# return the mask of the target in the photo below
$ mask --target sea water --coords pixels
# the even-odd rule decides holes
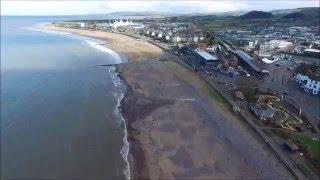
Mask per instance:
[[[121,63],[121,57],[97,40],[75,36],[67,33],[46,32],[31,28],[35,24],[51,21],[55,19],[51,17],[1,17],[1,174],[2,178],[70,178],[74,179],[81,178],[123,179],[131,177],[127,160],[129,144],[126,138],[125,124],[118,108],[124,91],[124,87],[117,76],[114,67],[99,65]]]

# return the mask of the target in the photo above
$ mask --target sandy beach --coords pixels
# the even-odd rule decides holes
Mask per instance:
[[[210,95],[211,91],[210,87],[193,72],[172,61],[168,60],[168,55],[156,46],[144,41],[135,39],[124,35],[107,32],[70,29],[65,29],[49,25],[41,28],[49,30],[70,32],[79,35],[105,40],[110,48],[120,53],[128,58],[129,62],[118,65],[119,76],[128,86],[126,95],[121,103],[123,115],[127,122],[129,140],[130,144],[131,173],[133,179],[147,178],[154,179],[174,179],[178,178],[207,179],[236,179],[243,178],[294,179],[284,166],[258,137],[244,126],[242,122],[228,109],[222,104],[214,100]]]
[[[145,41],[140,41],[130,37],[123,35],[114,33],[98,31],[93,31],[74,29],[68,29],[59,27],[52,25],[42,25],[37,28],[39,28],[52,31],[58,31],[69,32],[78,35],[83,36],[90,37],[106,41],[108,46],[109,47],[120,54],[125,55],[131,61],[139,61],[151,59],[156,58],[163,54],[162,50],[156,46],[149,43]]]

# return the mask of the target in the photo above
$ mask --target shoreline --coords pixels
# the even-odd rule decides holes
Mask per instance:
[[[133,163],[130,161],[132,161],[130,157],[131,157],[130,150],[130,143],[128,139],[128,132],[126,119],[124,118],[121,107],[121,103],[124,98],[126,94],[127,88],[127,86],[120,77],[118,70],[117,72],[117,67],[114,67],[113,72],[114,70],[114,77],[118,78],[119,81],[114,83],[116,84],[119,82],[121,86],[124,86],[124,89],[120,90],[117,98],[117,105],[115,108],[116,114],[120,116],[121,122],[122,124],[123,122],[124,132],[124,137],[122,138],[123,146],[120,151],[120,153],[122,157],[126,164],[126,165],[122,172],[124,176],[127,180],[131,180],[132,179],[131,176],[132,169],[131,168]],[[114,85],[117,87],[120,85]]]
[[[122,150],[126,147],[126,143],[124,139],[123,140],[124,145],[120,152],[122,158],[129,164],[127,164],[129,172],[126,172],[126,169],[123,170],[123,175],[128,179],[134,179],[138,178],[142,170],[143,164],[144,159],[142,150],[141,150],[139,141],[135,140],[132,134],[133,128],[131,126],[132,123],[128,120],[128,116],[123,112],[123,108],[125,99],[132,94],[132,89],[129,83],[127,83],[121,73],[118,69],[118,64],[115,64],[115,71],[116,75],[120,80],[126,87],[123,93],[123,97],[120,99],[120,103],[117,107],[120,111],[120,115],[123,120],[125,130],[124,131],[125,137],[128,144],[128,154],[126,154],[127,158],[123,157]],[[65,29],[61,28],[51,25],[46,24],[38,27],[37,26],[35,30],[61,33],[64,35],[75,35],[80,37],[91,38],[94,40],[103,41],[105,42],[104,46],[105,46],[119,55],[122,61],[121,63],[126,63],[134,61],[139,61],[141,60],[134,56],[136,55],[129,52],[118,51],[121,50],[112,45],[114,44],[108,40],[108,37],[98,36],[91,35],[86,33],[85,34],[81,33],[84,30],[70,29]],[[133,39],[133,37],[129,37],[121,34],[116,35],[126,37]],[[149,43],[147,43],[156,48],[160,48]],[[102,33],[107,33],[106,31]],[[113,34],[112,32],[108,34]],[[129,174],[129,177],[126,176]]]
[[[123,111],[124,109],[124,102],[126,98],[132,94],[132,90],[130,85],[125,81],[125,79],[118,70],[118,66],[116,66],[116,70],[118,78],[124,83],[126,87],[125,90],[124,95],[120,101],[120,106],[118,107],[124,120],[125,127],[127,132],[127,137],[126,137],[129,144],[129,148],[128,159],[129,164],[130,178],[128,179],[136,179],[133,177],[137,177],[138,172],[141,171],[136,168],[141,166],[136,164],[139,162],[143,162],[143,156],[141,156],[142,151],[139,151],[139,146],[140,148],[139,142],[134,142],[134,140],[132,136],[132,133],[130,133],[131,128],[131,124],[128,120],[126,115],[125,115]],[[141,158],[136,158],[139,157]]]
[[[163,50],[156,46],[146,41],[142,41],[126,35],[122,34],[108,32],[102,31],[94,31],[78,29],[64,28],[59,27],[49,24],[51,25],[41,25],[34,27],[38,29],[52,31],[68,33],[84,37],[91,38],[101,41],[104,41],[106,46],[117,53],[122,57],[124,56],[129,62],[137,62],[157,58],[163,54]]]
[[[250,157],[251,152],[245,152],[244,148],[252,143],[240,142],[242,139],[256,142],[242,132],[230,132],[232,134],[226,134],[223,130],[230,131],[229,128],[240,131],[240,128],[229,124],[231,122],[221,122],[221,119],[227,118],[219,110],[207,108],[209,104],[203,99],[201,89],[193,89],[194,85],[181,79],[178,74],[171,69],[166,69],[167,66],[173,66],[168,63],[152,60],[153,59],[161,58],[164,52],[158,49],[151,53],[142,49],[146,48],[145,43],[139,51],[140,55],[133,52],[125,45],[121,47],[121,43],[131,44],[131,41],[127,42],[122,41],[111,40],[111,49],[118,49],[120,54],[124,53],[128,58],[128,63],[116,65],[116,71],[120,79],[127,86],[124,97],[122,99],[120,105],[121,112],[127,126],[128,136],[128,140],[130,144],[129,157],[129,161],[132,179],[147,178],[174,178],[189,177],[188,172],[192,171],[191,175],[201,178],[237,177],[241,178],[250,177],[254,178],[261,177],[274,177],[281,174],[281,177],[289,177],[284,171],[279,164],[263,157],[266,162],[260,163],[260,159],[257,152],[254,158]],[[99,32],[71,29],[63,32],[77,31],[76,35],[85,36],[91,33],[88,37],[106,41],[109,44],[108,38],[102,38],[101,34],[97,37],[92,34],[104,33],[108,35],[122,39],[124,35],[110,33],[108,32]],[[187,100],[192,98],[187,98],[189,96],[196,98],[200,102],[190,103],[180,103],[186,100],[181,95],[186,96]],[[210,127],[206,125],[213,117],[218,125],[218,127]],[[276,167],[267,167],[265,171],[260,176],[257,172],[267,165]],[[268,171],[274,171],[277,166],[281,169],[273,175],[268,174]],[[217,138],[222,135],[215,135],[214,131],[221,131],[223,137]],[[201,131],[201,136],[197,133],[192,132],[195,129]],[[219,158],[227,155],[227,162]],[[199,157],[197,154],[200,150],[204,155]],[[213,175],[208,172],[208,168],[215,172]],[[147,47],[158,48],[149,43]],[[194,170],[204,173],[199,176]],[[132,41],[142,42],[135,40],[130,37]],[[175,134],[180,131],[180,136]],[[176,140],[171,143],[171,138]],[[170,116],[166,118],[168,111]],[[239,135],[242,137],[231,137]],[[190,112],[191,108],[195,113]],[[157,88],[157,84],[162,85]],[[180,85],[185,88],[180,89]],[[184,115],[188,113],[190,117]],[[221,146],[226,148],[221,150]],[[259,163],[259,167],[254,166]],[[241,146],[236,147],[237,143]],[[131,46],[135,49],[137,46]],[[167,121],[171,119],[176,121]],[[248,161],[250,165],[245,164]],[[166,136],[170,138],[166,140]],[[193,126],[186,126],[189,124]]]

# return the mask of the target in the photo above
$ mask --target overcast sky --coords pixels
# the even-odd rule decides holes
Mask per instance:
[[[244,10],[265,10],[265,11],[277,9],[287,9],[303,7],[319,7],[319,0],[272,0],[274,1],[266,0],[235,0],[231,1],[226,0],[208,1],[176,1],[172,0],[162,1],[27,1],[1,0],[1,15],[73,15],[96,14],[104,14],[112,12],[125,11],[156,11],[163,12],[186,13],[211,13]]]

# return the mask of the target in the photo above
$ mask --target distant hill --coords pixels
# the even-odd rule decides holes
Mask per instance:
[[[289,14],[283,16],[283,18],[289,19],[294,18],[304,18],[305,17],[302,13],[296,12]]]
[[[288,9],[281,10],[277,10],[269,11],[275,16],[279,16],[285,18],[315,18],[320,16],[320,8],[318,7],[306,7],[306,8]]]
[[[268,11],[274,15],[285,15],[297,12],[301,11],[298,9],[283,9],[279,10],[276,10]]]
[[[261,11],[251,11],[243,15],[239,16],[241,20],[242,19],[258,19],[269,18],[273,17],[272,13]]]
[[[228,12],[225,12],[215,13],[215,15],[222,16],[240,16],[245,14],[249,11],[232,11]]]
[[[133,16],[150,17],[164,17],[177,15],[177,13],[165,12],[161,12],[145,11],[141,12],[137,11],[118,11],[120,12],[116,12],[108,13],[107,16],[123,16],[121,17]]]
[[[311,17],[309,18],[313,17],[311,18],[316,17],[320,17],[320,7],[313,7],[311,8],[300,8],[299,7],[298,12],[302,14],[306,17]]]
[[[285,15],[293,13],[311,14],[318,13],[319,13],[319,9],[320,9],[319,7],[306,7],[304,8],[288,9],[277,10],[273,10],[269,12],[273,14],[274,15]]]

